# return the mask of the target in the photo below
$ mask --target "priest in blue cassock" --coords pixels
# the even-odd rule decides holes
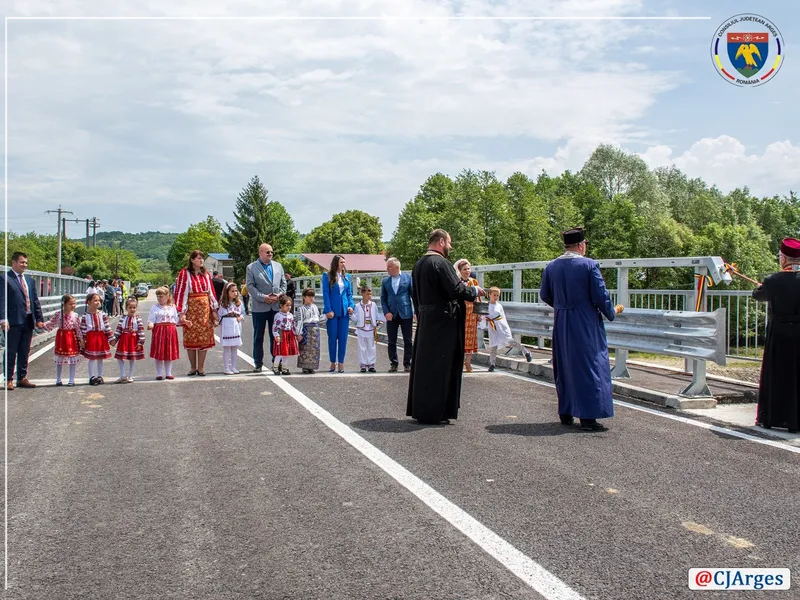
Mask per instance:
[[[596,420],[613,416],[612,384],[607,342],[603,318],[613,321],[616,315],[624,309],[621,305],[613,306],[597,262],[585,257],[587,244],[583,228],[576,228],[562,233],[566,252],[547,265],[543,272],[540,295],[541,300],[555,309],[552,345],[552,360],[561,424],[572,427],[575,417],[579,418],[582,431],[607,431],[606,427]]]

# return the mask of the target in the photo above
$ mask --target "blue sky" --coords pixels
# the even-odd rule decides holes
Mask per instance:
[[[653,166],[672,164],[727,191],[746,184],[759,195],[785,194],[800,187],[800,134],[791,102],[800,92],[800,69],[793,50],[800,41],[800,4],[783,0],[737,1],[551,0],[451,0],[269,2],[231,1],[212,10],[190,2],[109,1],[102,4],[83,0],[9,0],[7,16],[308,16],[396,16],[408,19],[329,21],[150,21],[12,20],[8,22],[8,227],[16,231],[55,232],[55,217],[42,212],[62,206],[80,218],[98,216],[104,230],[180,232],[209,214],[229,222],[237,194],[255,173],[291,214],[302,233],[344,210],[357,207],[381,218],[385,240],[393,234],[399,212],[428,176],[438,171],[453,175],[465,168],[492,170],[502,179],[519,170],[533,176],[579,169],[598,143],[611,143],[641,155]],[[754,89],[737,88],[720,79],[711,63],[710,44],[717,27],[731,15],[754,10],[777,24],[786,43],[786,61],[773,81]],[[692,21],[609,21],[451,20],[451,16],[651,16],[711,17]]]

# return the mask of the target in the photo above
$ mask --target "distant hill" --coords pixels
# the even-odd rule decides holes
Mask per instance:
[[[161,261],[166,261],[169,250],[178,233],[147,232],[131,234],[119,231],[97,232],[96,238],[98,247],[114,247],[118,241],[119,248],[129,250],[136,254],[141,259],[155,259]],[[82,242],[86,238],[76,237],[72,240]]]

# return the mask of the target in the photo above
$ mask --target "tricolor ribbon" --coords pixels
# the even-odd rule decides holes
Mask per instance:
[[[502,315],[498,315],[497,317],[493,318],[488,318],[487,316],[487,321],[492,330],[496,330],[495,320],[496,321],[500,320],[502,319]]]
[[[696,288],[696,299],[695,312],[701,312],[701,309],[704,305],[706,286],[713,287],[714,283],[712,278],[708,275],[696,274],[694,276],[697,281]]]

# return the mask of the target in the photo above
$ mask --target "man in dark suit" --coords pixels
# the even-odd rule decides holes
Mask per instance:
[[[399,260],[395,258],[389,258],[386,263],[389,276],[383,279],[381,287],[381,306],[386,318],[389,358],[391,363],[390,372],[396,372],[398,368],[397,342],[398,328],[401,328],[404,343],[403,360],[405,372],[410,372],[412,352],[412,336],[413,308],[411,299],[412,285],[412,279],[410,275],[400,273],[401,268]]]
[[[227,282],[218,271],[213,271],[212,285],[213,285],[216,297],[220,302],[222,299],[222,295]]]
[[[0,275],[0,324],[6,336],[6,347],[4,355],[4,370],[7,389],[14,390],[13,378],[16,365],[17,371],[17,387],[30,388],[37,387],[26,378],[29,355],[34,327],[44,328],[44,318],[33,278],[23,274],[27,267],[27,256],[21,252],[14,252],[12,256],[12,269]]]

